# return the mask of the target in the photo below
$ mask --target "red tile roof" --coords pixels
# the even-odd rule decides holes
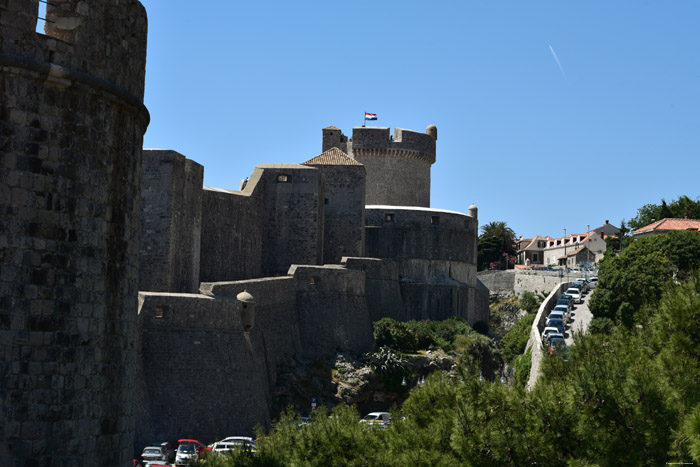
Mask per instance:
[[[633,233],[635,235],[646,232],[659,231],[659,232],[677,230],[700,230],[700,220],[694,219],[665,218],[648,225],[635,230]]]

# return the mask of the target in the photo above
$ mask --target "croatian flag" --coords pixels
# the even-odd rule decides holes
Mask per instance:
[[[369,113],[365,112],[365,120],[377,120],[377,114]]]

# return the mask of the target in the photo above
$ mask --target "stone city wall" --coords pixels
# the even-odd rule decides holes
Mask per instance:
[[[203,166],[174,151],[168,150],[144,150],[141,185],[141,228],[139,254],[139,290],[152,291],[195,293],[199,287],[200,265],[200,242],[202,219],[202,196]]]
[[[265,357],[267,375],[270,389],[276,382],[278,366],[291,359],[296,360],[300,359],[302,355],[296,304],[296,280],[291,276],[275,277],[229,282],[201,283],[201,293],[214,296],[235,297],[241,292],[246,291],[252,295],[256,301],[255,314],[255,324],[250,332],[254,348],[259,348]]]
[[[202,198],[202,221],[200,278],[201,282],[230,281],[262,277],[263,219],[263,171],[256,167],[245,188],[240,191],[233,191],[204,187]]]
[[[0,227],[0,391],[2,406],[0,464],[74,466],[125,465],[131,460],[134,437],[133,395],[136,364],[135,348],[138,275],[138,249],[141,147],[149,116],[143,104],[146,46],[146,12],[137,0],[125,0],[116,8],[113,1],[92,1],[87,9],[84,1],[52,0],[47,6],[47,34],[36,33],[38,1],[7,0],[0,2],[0,208],[3,217]]]
[[[364,213],[365,201],[365,167],[358,165],[312,165],[319,169],[323,175],[325,192],[324,209],[324,225],[323,264],[339,264],[343,256],[364,256],[365,239],[364,234],[365,217]]]
[[[423,259],[456,261],[476,265],[476,259],[472,245],[477,239],[477,219],[460,213],[436,209],[408,208],[396,206],[367,206],[365,211],[366,221],[366,241],[365,254],[369,257],[401,259]]]
[[[331,355],[338,350],[358,354],[371,350],[374,345],[373,331],[365,293],[365,274],[361,271],[353,270],[334,265],[318,266],[309,266],[293,265],[289,272],[296,280],[299,327],[304,357],[313,358],[325,355]]]
[[[139,323],[141,330],[141,377],[145,391],[139,406],[146,409],[138,418],[136,447],[155,441],[185,438],[212,440],[235,434],[251,435],[254,424],[269,425],[268,384],[264,354],[252,341],[252,336],[244,331],[253,319],[246,315],[242,302],[234,299],[193,294],[139,293]]]
[[[291,264],[322,264],[323,258],[324,189],[321,175],[317,168],[294,164],[263,164],[258,166],[262,171],[262,177],[264,192],[263,198],[262,267],[262,276],[286,275]]]
[[[371,322],[386,317],[401,321],[426,319],[441,320],[451,316],[462,316],[472,325],[480,321],[488,323],[488,291],[479,281],[475,286],[453,279],[448,275],[413,277],[404,273],[418,270],[422,273],[427,270],[449,272],[449,262],[443,262],[442,267],[438,268],[439,261],[431,262],[431,269],[415,268],[416,260],[396,260],[369,258],[344,258],[344,263],[348,269],[354,269],[365,272],[366,278],[366,296]]]

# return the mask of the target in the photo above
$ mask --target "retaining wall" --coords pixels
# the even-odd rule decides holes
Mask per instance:
[[[557,271],[516,270],[496,271],[478,271],[477,276],[489,289],[492,295],[496,295],[501,297],[520,296],[524,291],[528,291],[545,294],[562,281],[567,279],[565,274],[563,279]],[[570,273],[568,277],[570,281],[584,276],[580,273]]]
[[[568,282],[562,282],[554,288],[540,306],[532,325],[529,339],[526,348],[532,350],[532,360],[529,379],[527,385],[527,389],[531,391],[540,375],[540,365],[544,354],[541,342],[541,334],[544,329],[547,317],[549,313],[554,307],[558,299],[567,289],[570,283]]]

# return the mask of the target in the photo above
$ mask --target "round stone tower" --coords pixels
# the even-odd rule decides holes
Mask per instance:
[[[430,207],[430,175],[431,165],[436,161],[436,150],[437,128],[431,124],[425,133],[395,128],[393,138],[388,127],[354,127],[352,140],[347,144],[352,157],[364,165],[366,172],[366,205],[385,205]]]
[[[138,244],[141,143],[150,117],[143,103],[147,25],[146,12],[138,0],[51,0],[47,5],[45,33],[36,33],[39,1],[5,0],[0,8],[0,209],[3,219],[0,225],[0,395],[2,401],[0,465],[131,465],[134,434],[133,407],[138,271]]]

